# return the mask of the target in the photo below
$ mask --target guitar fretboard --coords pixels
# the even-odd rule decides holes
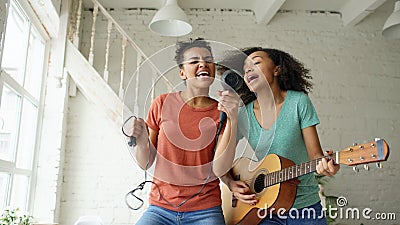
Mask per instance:
[[[300,164],[296,165],[277,171],[266,174],[264,180],[264,188],[267,187],[298,177],[309,173],[315,172],[318,164],[322,159],[323,158],[320,158]],[[335,158],[335,157],[337,153],[333,153],[329,158]]]

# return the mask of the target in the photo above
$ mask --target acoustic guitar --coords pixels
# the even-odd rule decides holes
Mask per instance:
[[[226,223],[228,225],[238,224],[243,225],[256,225],[261,221],[260,214],[260,209],[265,213],[271,212],[277,213],[271,209],[285,209],[284,212],[288,212],[293,204],[296,194],[297,186],[300,182],[297,177],[310,173],[315,172],[318,164],[323,158],[317,159],[296,165],[290,160],[275,154],[269,154],[261,161],[256,163],[252,170],[248,168],[256,162],[247,158],[240,158],[235,161],[233,167],[230,172],[232,177],[236,180],[241,180],[247,183],[252,193],[255,193],[258,200],[257,204],[253,206],[244,203],[239,200],[235,199],[232,193],[226,185],[222,185],[222,206]],[[348,147],[327,157],[333,159],[336,164],[344,164],[350,166],[365,164],[367,170],[368,163],[374,162],[378,163],[386,160],[389,154],[389,147],[385,140],[381,139],[375,141],[355,146]]]

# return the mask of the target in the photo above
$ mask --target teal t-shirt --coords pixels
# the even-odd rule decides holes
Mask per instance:
[[[315,109],[311,101],[308,96],[302,92],[288,90],[280,112],[277,119],[270,129],[266,130],[261,127],[256,118],[253,109],[254,101],[239,109],[237,141],[245,136],[255,153],[256,157],[260,160],[264,158],[267,154],[275,154],[290,159],[296,164],[303,163],[309,161],[307,152],[301,130],[305,128],[319,124],[319,120]],[[319,189],[314,173],[309,174],[298,177],[301,182],[297,189],[297,193],[293,208],[303,208],[314,204],[320,201],[318,193]]]

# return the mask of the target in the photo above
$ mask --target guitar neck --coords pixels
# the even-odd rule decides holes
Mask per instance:
[[[305,175],[309,173],[315,172],[318,164],[322,159],[322,158],[326,158],[328,157],[323,157],[317,159],[300,164],[296,165],[277,171],[269,173],[265,176],[264,183],[264,187],[268,187],[291,179],[296,178],[300,176]],[[338,153],[334,153],[328,158],[335,158]]]
[[[381,139],[374,140],[375,141],[359,145],[350,146],[346,148],[341,151],[333,153],[331,156],[324,157],[286,168],[266,174],[264,178],[259,181],[264,188],[301,176],[310,173],[315,172],[318,164],[323,158],[334,158],[336,164],[344,164],[349,166],[353,166],[375,162],[385,161],[389,154],[389,147],[385,140]]]

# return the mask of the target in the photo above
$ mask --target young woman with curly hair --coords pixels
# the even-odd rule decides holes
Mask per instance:
[[[245,137],[254,151],[256,157],[260,160],[272,153],[292,160],[296,165],[319,158],[324,157],[317,132],[316,125],[320,123],[315,109],[307,94],[312,88],[310,72],[302,63],[288,53],[275,49],[254,47],[243,50],[246,57],[242,57],[241,63],[244,80],[248,88],[241,96],[246,105],[239,110],[237,136],[237,140]],[[311,224],[324,225],[326,221],[323,212],[318,193],[320,189],[313,173],[298,177],[300,182],[292,209],[296,209],[299,213],[294,217],[287,214],[268,216],[262,220],[260,224]],[[251,194],[249,186],[244,181],[234,181],[228,173],[222,179],[232,192],[235,197],[246,204],[256,205],[258,201],[255,194]],[[332,176],[339,170],[339,166],[334,164],[332,160],[323,159],[317,167],[317,173]],[[316,212],[317,218],[304,215],[305,210]]]
[[[210,88],[215,79],[215,65],[212,50],[209,42],[201,38],[177,42],[175,59],[179,68],[179,76],[186,85],[184,90],[171,92],[162,94],[152,101],[146,120],[140,118],[134,119],[132,136],[136,138],[136,159],[140,167],[146,171],[155,163],[154,175],[149,198],[151,203],[136,224],[138,225],[202,225],[206,224],[225,225],[221,207],[221,195],[218,176],[228,170],[232,160],[230,152],[234,152],[235,142],[229,143],[231,131],[236,134],[236,121],[232,120],[230,116],[237,118],[239,97],[231,91],[219,91],[220,101],[215,100],[209,96]],[[217,142],[217,132],[221,111],[228,115],[225,126]],[[224,168],[226,164],[228,168]]]

